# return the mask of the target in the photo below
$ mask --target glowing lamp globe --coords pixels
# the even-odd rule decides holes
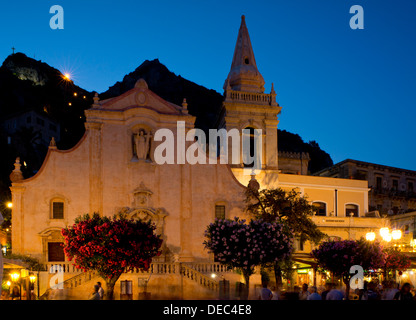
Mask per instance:
[[[398,240],[402,237],[402,233],[401,230],[393,230],[391,234],[391,235],[393,239],[394,240]]]
[[[380,233],[381,237],[385,238],[387,236],[390,234],[389,228],[385,227],[380,229]]]
[[[388,234],[384,236],[383,239],[384,241],[389,242],[392,240],[392,235],[390,234]]]
[[[19,273],[14,273],[10,274],[10,276],[13,282],[15,282],[19,279],[20,275]]]
[[[374,241],[376,236],[377,235],[373,232],[370,232],[366,234],[366,240],[370,241]]]

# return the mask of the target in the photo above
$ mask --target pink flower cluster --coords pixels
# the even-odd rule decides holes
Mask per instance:
[[[351,266],[356,265],[360,265],[365,270],[373,270],[381,268],[385,262],[385,255],[383,252],[382,248],[378,242],[371,243],[363,239],[359,240],[326,241],[325,241],[316,249],[312,251],[312,256],[317,260],[318,264],[322,269],[330,271],[336,275],[341,276],[348,277]]]
[[[207,249],[214,253],[218,261],[231,267],[247,269],[252,269],[257,265],[286,259],[291,253],[293,240],[290,232],[282,225],[276,222],[270,223],[260,220],[252,220],[249,222],[236,218],[233,220],[217,220],[209,225],[205,233],[207,240],[203,243]]]

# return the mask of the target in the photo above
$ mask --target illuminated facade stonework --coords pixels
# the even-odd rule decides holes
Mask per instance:
[[[150,90],[144,80],[139,80],[134,88],[120,96],[101,101],[97,95],[92,106],[86,113],[85,135],[72,150],[59,150],[52,143],[40,172],[32,177],[23,181],[17,166],[12,179],[13,218],[12,242],[13,252],[32,255],[49,266],[56,264],[65,266],[65,278],[69,289],[73,286],[71,279],[79,276],[68,261],[59,261],[59,253],[56,244],[62,241],[59,231],[64,227],[73,223],[74,219],[81,214],[97,212],[107,216],[123,211],[133,217],[153,220],[164,239],[163,254],[155,262],[152,270],[153,274],[147,288],[157,297],[167,298],[172,297],[190,298],[213,297],[212,286],[219,286],[217,280],[209,279],[212,272],[220,273],[233,284],[240,279],[240,275],[227,271],[214,263],[214,257],[205,250],[203,245],[205,228],[215,219],[216,214],[222,214],[227,218],[244,217],[244,191],[250,180],[250,175],[244,174],[244,164],[156,164],[153,152],[161,142],[153,140],[157,129],[169,129],[177,136],[177,122],[184,121],[186,132],[194,128],[195,117],[188,114],[186,102],[180,107],[162,99]],[[278,165],[277,132],[278,118],[281,108],[276,101],[276,93],[272,84],[270,93],[264,93],[264,81],[257,68],[244,17],[240,28],[230,73],[225,83],[224,106],[218,122],[218,128],[237,129],[251,128],[262,129],[262,170],[255,176],[261,188],[281,187],[287,189],[297,188],[311,200],[321,204],[320,215],[351,219],[350,212],[358,219],[364,219],[368,211],[368,187],[366,181],[350,180],[287,174],[279,174]],[[150,278],[147,274],[124,274],[121,280],[133,279],[133,288],[138,288]],[[45,275],[41,292],[47,289],[50,275]],[[258,284],[260,279],[254,276],[253,285]],[[91,282],[85,290],[90,290]]]

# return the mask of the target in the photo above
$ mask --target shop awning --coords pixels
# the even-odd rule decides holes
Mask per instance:
[[[297,269],[306,268],[313,268],[317,267],[317,263],[313,257],[308,253],[294,253],[292,257],[293,261],[299,264],[300,264]]]
[[[3,268],[6,269],[18,269],[27,268],[27,264],[21,260],[11,259],[3,258]]]

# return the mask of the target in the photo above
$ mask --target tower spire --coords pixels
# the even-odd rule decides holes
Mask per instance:
[[[232,90],[239,91],[262,93],[264,92],[264,80],[257,67],[251,42],[245,20],[245,16],[242,14],[240,28],[238,34],[232,62],[231,69],[224,85],[224,89],[226,91],[227,81]]]

